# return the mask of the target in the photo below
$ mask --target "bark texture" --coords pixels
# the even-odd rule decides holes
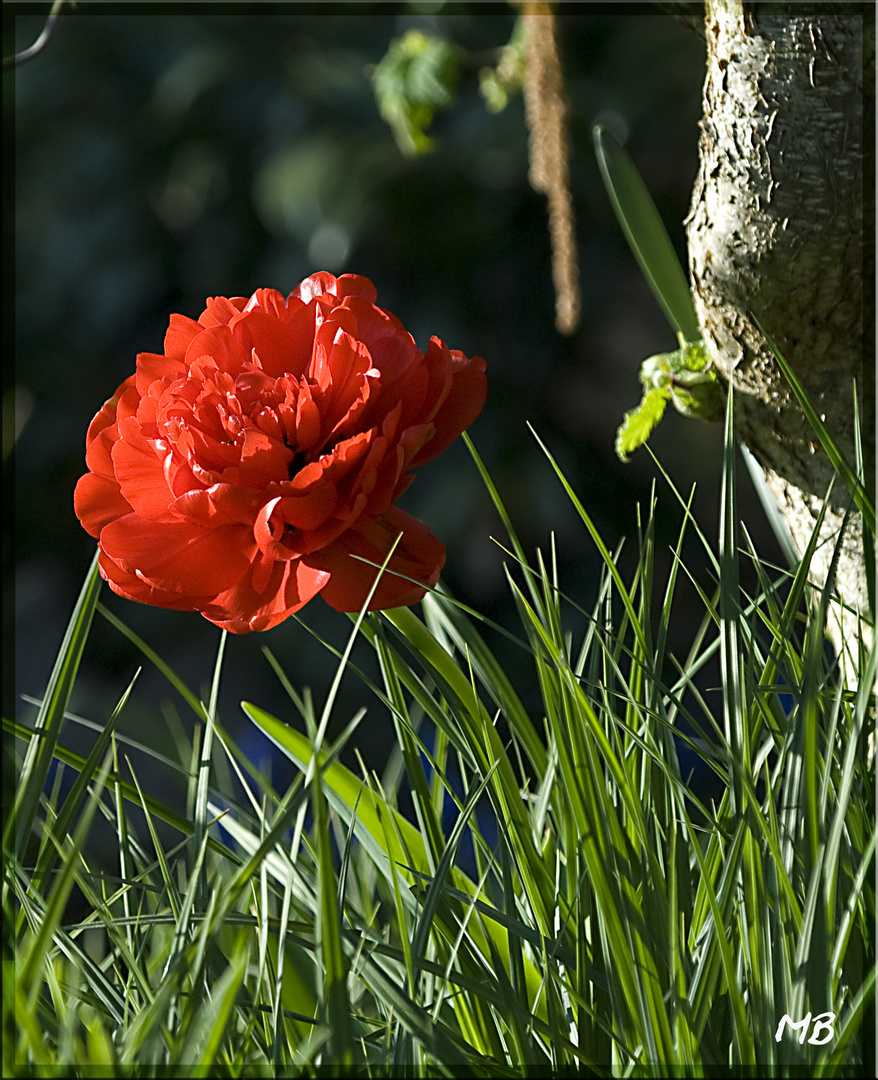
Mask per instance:
[[[718,365],[735,387],[737,433],[761,464],[799,552],[805,549],[834,472],[754,323],[757,317],[793,368],[848,460],[855,462],[853,385],[862,406],[864,399],[864,31],[868,26],[863,14],[798,13],[795,4],[776,15],[777,5],[742,5],[739,0],[707,0],[705,25],[708,54],[700,148],[700,169],[687,222],[693,294],[703,335]],[[854,511],[845,527],[836,584],[839,597],[850,607],[868,614],[861,517]],[[833,548],[849,504],[848,492],[836,481],[811,572],[813,581],[826,583]],[[864,448],[870,462],[873,444]]]

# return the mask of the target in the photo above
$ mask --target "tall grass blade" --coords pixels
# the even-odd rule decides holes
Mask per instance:
[[[700,339],[701,333],[687,281],[663,223],[646,186],[628,154],[606,128],[599,125],[593,129],[595,149],[602,177],[615,212],[634,255],[655,296],[674,330],[690,343]]]
[[[322,971],[322,998],[325,1015],[331,1033],[327,1045],[329,1061],[340,1069],[341,1075],[352,1068],[354,1057],[350,1002],[347,987],[347,973],[342,943],[337,890],[326,801],[322,787],[322,776],[318,769],[311,784],[311,797],[317,845],[318,877],[317,949]]]
[[[18,788],[12,814],[4,830],[4,847],[8,844],[8,831],[14,827],[14,850],[18,859],[23,860],[25,847],[31,834],[37,810],[64,719],[64,715],[77,674],[89,632],[102,582],[98,567],[97,550],[72,614],[46,690],[18,779]]]

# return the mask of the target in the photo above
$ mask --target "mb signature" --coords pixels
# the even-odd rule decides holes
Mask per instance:
[[[812,1016],[810,1011],[803,1019],[795,1021],[786,1013],[782,1018],[775,1033],[775,1041],[780,1042],[787,1027],[798,1033],[798,1044],[804,1044],[809,1029],[813,1024],[813,1031],[807,1042],[812,1045],[822,1045],[830,1041],[835,1034],[833,1025],[836,1017],[834,1012],[825,1012]]]

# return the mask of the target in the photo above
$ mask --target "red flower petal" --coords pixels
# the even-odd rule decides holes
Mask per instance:
[[[374,304],[377,299],[377,291],[373,283],[368,278],[353,274],[344,274],[336,279],[336,295],[343,298],[358,296]]]
[[[171,314],[169,322],[169,326],[164,338],[164,351],[167,358],[172,361],[182,361],[186,354],[186,350],[193,339],[203,328],[199,322],[180,314]]]
[[[262,496],[251,489],[237,485],[219,483],[205,489],[191,490],[182,495],[171,504],[171,508],[175,513],[191,518],[194,524],[212,526],[234,524],[242,524],[252,528]]]
[[[279,377],[287,373],[299,374],[305,370],[311,355],[310,341],[297,342],[299,347],[292,356],[291,343],[292,337],[288,323],[263,310],[254,310],[245,314],[235,325],[234,334],[241,343],[243,350],[250,354],[254,349],[263,371],[274,377]]]
[[[252,294],[243,309],[244,313],[259,311],[265,312],[275,320],[284,320],[291,311],[287,301],[292,299],[292,306],[297,304],[296,299],[284,297],[279,291],[269,288],[259,288]]]
[[[98,561],[101,574],[114,592],[128,599],[138,602],[175,610],[199,611],[209,601],[210,597],[195,597],[187,596],[154,587],[133,574],[125,570],[106,555],[104,551],[100,549]]]
[[[240,341],[226,325],[204,328],[189,344],[186,354],[186,363],[191,367],[198,360],[204,357],[209,358],[210,366],[225,372],[235,372],[243,370],[250,360],[250,351],[243,348]]]
[[[309,277],[304,279],[290,295],[296,297],[307,303],[314,299],[329,295],[335,297],[337,288],[337,279],[331,274],[327,272],[319,272]]]
[[[434,435],[415,456],[410,464],[413,469],[430,460],[443,450],[466,428],[476,419],[485,403],[487,392],[487,383],[485,375],[485,361],[477,356],[470,359],[460,352],[448,350],[435,336],[431,341],[426,358],[442,350],[448,354],[447,362],[451,372],[451,384],[433,420],[436,430]]]
[[[89,443],[86,453],[86,463],[91,471],[102,477],[115,480],[111,453],[113,446],[118,438],[118,429],[114,422],[110,426],[99,429]],[[92,435],[92,428],[88,434]]]
[[[90,472],[79,478],[74,491],[74,508],[78,518],[88,533],[97,538],[106,525],[120,517],[132,513],[132,508],[120,493],[118,483],[113,479],[108,479]]]
[[[374,430],[362,432],[337,444],[330,453],[321,457],[319,464],[327,478],[336,486],[340,486],[345,479],[368,454],[370,447],[376,436],[376,431]]]
[[[328,580],[328,572],[313,569],[299,561],[274,563],[257,555],[252,572],[227,591],[218,595],[203,612],[206,618],[222,628],[237,634],[268,630],[286,619],[316,595]],[[259,588],[254,587],[254,580],[263,568],[270,568],[268,578],[258,582]]]
[[[240,474],[241,482],[251,487],[264,488],[269,484],[286,476],[294,456],[293,451],[283,443],[277,441],[261,431],[252,428],[245,431],[240,459],[241,463]]]
[[[391,314],[375,306],[360,296],[353,296],[345,302],[357,319],[357,337],[368,348],[374,366],[381,371],[383,378],[391,382],[398,378],[408,369],[419,362],[420,354],[411,335],[406,332],[399,321]]]
[[[129,514],[105,526],[101,533],[100,544],[105,554],[127,572],[143,578],[152,587],[189,596],[212,596],[229,588],[247,572],[256,548],[251,534],[243,525],[230,525],[213,528],[195,526],[186,521],[145,519],[136,514]]]
[[[323,442],[354,432],[358,421],[368,406],[373,384],[368,375],[372,370],[369,354],[362,345],[356,342],[347,334],[339,333],[328,355],[327,374],[328,388],[324,396],[321,436]]]
[[[135,417],[137,413],[141,398],[134,385],[130,385],[124,392],[118,395],[118,399],[116,405],[116,419],[117,425],[130,417]],[[135,379],[129,381],[133,383]]]
[[[105,429],[116,422],[117,404],[122,395],[134,386],[136,376],[132,375],[121,384],[112,398],[106,401],[89,425],[86,437],[87,446]]]
[[[226,324],[239,315],[247,303],[247,299],[242,297],[229,298],[223,297],[217,297],[207,299],[205,310],[197,321],[203,326],[214,326]]]
[[[369,603],[369,610],[380,610],[415,603],[423,597],[427,588],[435,586],[445,561],[445,548],[423,523],[394,507],[380,520],[371,520],[360,528],[350,529],[331,545],[305,557],[303,561],[314,568],[329,572],[331,577],[322,590],[322,596],[330,605],[340,611],[351,612],[361,610],[380,570],[368,563],[382,564],[398,536],[399,541]]]
[[[115,476],[122,494],[137,514],[147,517],[161,517],[165,515],[174,496],[167,483],[164,467],[165,451],[157,449],[155,444],[144,437],[135,418],[129,417],[120,426],[120,437],[112,449],[112,460]]]
[[[179,352],[179,359],[164,355],[149,353],[140,353],[137,357],[137,370],[135,376],[135,385],[141,397],[146,397],[155,382],[160,382],[166,377],[185,377],[186,368],[181,358],[185,355],[185,346]],[[195,321],[189,320],[198,332],[202,329]]]
[[[295,545],[295,533],[312,533],[327,521],[337,504],[337,494],[332,484],[323,480],[311,486],[306,493],[279,495],[268,501],[257,513],[253,527],[253,534],[260,551],[267,556],[283,562],[300,556],[300,552]]]

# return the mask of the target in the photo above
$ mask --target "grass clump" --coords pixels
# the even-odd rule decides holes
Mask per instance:
[[[738,523],[729,415],[719,538],[708,538],[683,504],[683,523],[667,576],[659,578],[652,516],[642,520],[632,572],[627,575],[551,458],[604,568],[596,597],[587,609],[564,591],[552,551],[527,559],[496,491],[473,451],[508,531],[508,577],[521,625],[499,629],[437,590],[421,606],[355,618],[337,675],[362,679],[372,718],[382,710],[396,730],[397,748],[382,775],[344,763],[362,712],[330,740],[338,678],[320,711],[267,654],[300,719],[290,726],[258,706],[258,688],[243,711],[297,767],[295,781],[280,791],[245,758],[217,714],[225,644],[221,637],[209,700],[202,702],[145,642],[143,656],[167,675],[197,718],[191,743],[155,763],[185,777],[187,812],[162,803],[132,766],[116,722],[135,686],[128,686],[85,759],[66,744],[67,706],[98,599],[99,577],[92,567],[34,723],[3,722],[18,744],[18,795],[4,835],[3,929],[12,946],[4,982],[4,1075],[379,1076],[552,1076],[866,1075],[874,1066],[874,766],[866,750],[874,719],[875,653],[863,631],[858,655],[832,656],[823,637],[831,582],[822,591],[806,580],[810,553],[789,572],[761,560]],[[683,579],[691,581],[704,616],[686,657],[674,658],[667,644]],[[491,648],[500,633],[515,640],[540,708],[528,706]],[[88,838],[102,818],[119,852],[117,876],[96,867]],[[710,584],[687,568],[683,545],[692,535],[710,566]],[[377,678],[355,667],[350,646],[361,638],[375,651]],[[86,914],[68,918],[72,890],[83,896]],[[712,693],[702,673],[718,667],[721,685]]]

